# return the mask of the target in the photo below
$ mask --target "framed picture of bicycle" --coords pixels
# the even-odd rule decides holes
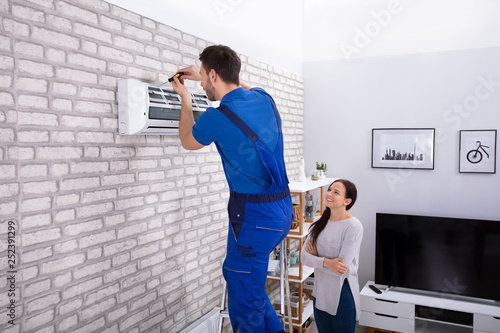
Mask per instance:
[[[496,152],[497,130],[460,130],[459,149],[459,173],[496,173]]]
[[[435,128],[381,128],[379,129],[372,129],[372,168],[420,169],[434,170]]]

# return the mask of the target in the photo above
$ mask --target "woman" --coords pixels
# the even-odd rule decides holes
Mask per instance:
[[[363,234],[363,227],[359,220],[347,211],[355,204],[357,193],[356,186],[348,180],[338,179],[329,186],[325,198],[326,209],[320,219],[311,225],[309,234],[305,245],[301,253],[302,263],[314,268],[315,281],[313,291],[314,316],[319,333],[344,333],[355,332],[356,322],[359,318],[359,295],[358,270],[360,246]]]

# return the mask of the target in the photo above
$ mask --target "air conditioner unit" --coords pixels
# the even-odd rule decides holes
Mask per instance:
[[[170,87],[159,86],[147,83],[134,79],[122,79],[118,81],[118,108],[119,134],[124,135],[178,135],[181,105],[181,97]],[[200,92],[191,92],[192,97],[193,113],[195,120],[212,104],[204,93]]]

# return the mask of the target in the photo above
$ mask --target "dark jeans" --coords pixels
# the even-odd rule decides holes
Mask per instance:
[[[356,313],[354,301],[349,285],[350,284],[344,284],[341,291],[340,299],[336,315],[333,316],[326,312],[318,309],[315,307],[316,301],[313,297],[314,311],[314,316],[317,328],[319,333],[354,333],[356,325]]]

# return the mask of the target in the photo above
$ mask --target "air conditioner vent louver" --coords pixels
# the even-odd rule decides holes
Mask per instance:
[[[178,134],[178,128],[179,124],[182,99],[171,87],[161,87],[150,84],[134,79],[123,79],[118,81],[118,100],[119,134],[126,135],[174,135]],[[195,120],[212,104],[204,93],[198,92],[191,92],[192,97],[193,113]]]

